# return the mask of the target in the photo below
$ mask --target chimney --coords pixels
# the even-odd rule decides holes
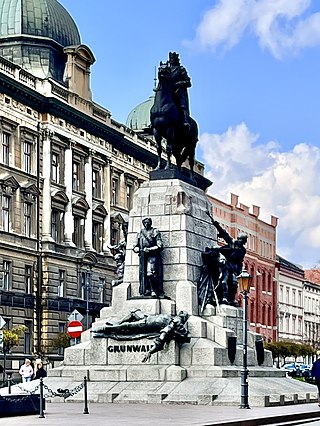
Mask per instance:
[[[237,207],[238,203],[239,196],[235,194],[231,193],[231,206],[233,207]]]
[[[278,218],[272,215],[271,216],[271,224],[274,228],[275,227],[278,225]]]
[[[255,205],[252,205],[253,212],[252,213],[254,216],[258,218],[260,213],[260,207]]]

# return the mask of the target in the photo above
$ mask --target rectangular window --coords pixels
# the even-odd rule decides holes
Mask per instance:
[[[81,272],[80,279],[80,298],[84,300],[86,296],[86,274],[85,272]]]
[[[58,211],[52,210],[51,219],[51,235],[54,241],[57,241],[58,239]]]
[[[3,276],[2,285],[2,289],[6,291],[9,291],[10,287],[10,271],[11,263],[8,261],[3,261]]]
[[[292,319],[292,333],[295,334],[296,332],[296,316],[293,316]]]
[[[26,265],[25,268],[25,290],[26,294],[32,294],[32,267],[28,265]]]
[[[31,159],[32,147],[32,143],[25,141],[24,144],[24,171],[28,173],[31,173]]]
[[[91,300],[91,271],[88,267],[88,270],[85,272],[81,272],[80,277],[80,298],[84,300]]]
[[[3,195],[2,198],[2,225],[3,231],[9,232],[10,228],[10,197]]]
[[[12,321],[11,318],[4,318],[5,322],[5,324],[3,328],[3,329],[10,330],[11,328]]]
[[[58,243],[59,243],[63,242],[64,238],[64,212],[57,210],[52,210],[51,217],[51,235],[54,241]]]
[[[24,235],[28,237],[32,236],[31,235],[31,207],[32,207],[30,203],[24,203]]]
[[[100,253],[101,251],[102,253],[103,243],[103,227],[102,223],[96,222],[93,221],[92,228],[92,239],[93,249]]]
[[[5,165],[9,165],[10,144],[10,139],[11,135],[9,133],[3,132],[2,135],[2,161]]]
[[[55,153],[52,153],[51,162],[51,177],[52,181],[56,183],[60,183],[59,168],[59,155]]]
[[[129,211],[132,207],[133,190],[133,186],[128,184],[127,185],[127,208]]]
[[[93,170],[92,173],[92,193],[93,197],[98,198],[102,197],[101,196],[101,189],[100,176],[100,172],[97,170]]]
[[[59,270],[59,275],[58,292],[58,297],[64,297],[65,281],[65,271],[63,270]]]
[[[77,247],[82,248],[84,247],[84,219],[80,217],[74,216],[74,225],[73,242]]]
[[[66,332],[65,327],[65,323],[59,323],[58,328],[59,326],[59,334],[64,334]],[[59,355],[63,356],[64,354],[64,349],[63,347],[59,347],[58,350],[58,355]]]
[[[111,242],[110,240],[111,245],[115,245],[119,243],[120,237],[119,238],[120,231],[119,233],[119,228],[113,225],[111,229]]]
[[[24,334],[24,353],[26,354],[30,354],[31,352],[31,343],[32,325],[32,321],[26,320],[24,323],[24,324],[26,328]]]
[[[292,303],[295,307],[296,303],[296,290],[292,290]]]
[[[99,301],[100,303],[104,303],[104,299],[105,285],[105,279],[103,278],[99,278],[98,288],[99,296]]]
[[[80,164],[76,162],[73,162],[72,177],[72,189],[76,191],[80,190],[79,189],[79,178]]]
[[[118,179],[113,178],[112,181],[112,200],[111,200],[113,205],[117,205],[118,201]]]

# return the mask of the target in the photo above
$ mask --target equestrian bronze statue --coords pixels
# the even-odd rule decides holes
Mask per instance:
[[[166,140],[166,146],[167,162],[165,168],[167,169],[171,167],[171,159],[172,155],[175,157],[178,170],[180,170],[183,162],[188,160],[191,172],[193,172],[195,155],[195,150],[198,139],[198,126],[194,119],[190,117],[188,95],[187,89],[191,86],[191,82],[186,70],[180,63],[179,56],[176,52],[169,52],[169,60],[165,63],[160,62],[158,73],[158,84],[155,90],[155,100],[150,112],[151,125],[157,146],[158,158],[157,169],[161,169],[162,140]]]

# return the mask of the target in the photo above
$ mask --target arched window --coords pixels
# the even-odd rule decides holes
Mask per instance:
[[[264,325],[266,324],[266,308],[265,304],[262,305],[261,316],[261,324]]]

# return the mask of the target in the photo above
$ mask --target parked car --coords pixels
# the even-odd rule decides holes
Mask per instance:
[[[300,363],[292,362],[293,363],[288,363],[283,365],[281,368],[281,369],[286,371],[288,376],[294,377],[299,376],[301,375],[301,371],[300,368],[301,364]]]
[[[305,379],[310,378],[311,378],[311,375],[312,365],[304,364],[303,363],[300,367],[301,372],[301,376],[305,378]]]

